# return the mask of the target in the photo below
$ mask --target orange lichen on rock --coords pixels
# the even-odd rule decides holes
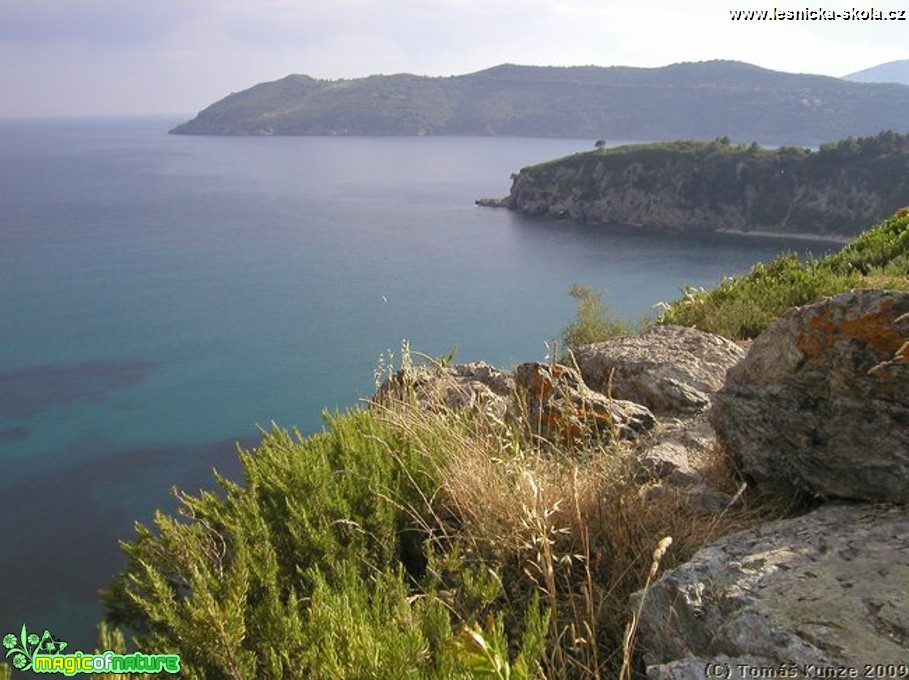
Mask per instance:
[[[615,423],[613,415],[604,396],[589,390],[577,372],[570,368],[559,364],[552,365],[530,363],[520,366],[518,381],[524,388],[527,419],[535,435],[557,444],[570,446],[592,440],[612,440]]]
[[[796,340],[796,345],[807,359],[816,357],[826,350],[845,342],[861,342],[864,348],[878,355],[882,359],[900,355],[906,348],[907,338],[895,325],[894,300],[884,300],[868,313],[851,318],[838,315],[817,315],[810,320],[810,325],[813,332],[800,335]]]
[[[909,292],[868,289],[859,289],[791,310],[756,338],[743,362],[728,370],[726,384],[716,395],[711,417],[718,438],[740,468],[756,485],[818,497],[901,503],[909,503],[909,393]]]

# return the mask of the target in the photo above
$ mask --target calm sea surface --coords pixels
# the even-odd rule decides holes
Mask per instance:
[[[311,433],[321,427],[320,411],[350,405],[371,393],[378,357],[409,339],[415,350],[438,355],[457,347],[459,360],[485,360],[504,366],[545,357],[546,345],[574,314],[567,288],[579,281],[605,290],[611,306],[630,319],[646,314],[657,301],[672,299],[684,284],[707,285],[787,249],[823,251],[825,247],[786,241],[644,235],[523,218],[508,212],[474,207],[474,198],[507,194],[510,174],[524,165],[587,149],[592,140],[437,138],[231,138],[167,136],[176,118],[84,121],[0,121],[0,633],[49,629],[73,649],[93,650],[95,622],[100,614],[96,594],[123,564],[116,540],[131,538],[133,520],[148,521],[155,507],[174,508],[167,491],[172,484],[191,491],[211,486],[211,468],[236,477],[235,447],[253,445],[258,427],[276,423]]]

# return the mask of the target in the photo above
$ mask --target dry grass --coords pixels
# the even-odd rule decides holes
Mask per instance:
[[[660,567],[671,568],[683,562],[708,541],[755,524],[780,511],[739,503],[720,514],[708,514],[676,493],[648,498],[636,477],[635,453],[629,444],[554,453],[521,434],[533,428],[511,427],[477,413],[418,406],[415,402],[406,400],[380,406],[384,417],[435,464],[442,485],[424,507],[410,509],[425,527],[432,550],[442,554],[458,545],[459,552],[488,567],[502,587],[499,605],[506,609],[506,621],[518,626],[524,609],[536,592],[550,613],[549,641],[542,663],[547,678],[593,678],[632,677],[634,626],[628,603],[630,594],[648,585]],[[713,450],[697,463],[714,488],[741,497],[744,490],[740,476],[721,450]]]

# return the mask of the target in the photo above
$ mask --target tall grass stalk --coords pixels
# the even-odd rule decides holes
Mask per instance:
[[[657,545],[652,555],[651,565],[646,579],[637,609],[633,611],[631,619],[626,628],[622,643],[623,659],[619,674],[619,680],[631,680],[632,674],[632,664],[637,632],[637,626],[641,615],[648,590],[659,569],[660,564],[666,552],[672,543],[672,536],[665,536]]]
[[[430,549],[439,556],[454,552],[494,571],[501,590],[496,600],[513,635],[521,628],[521,615],[536,593],[549,614],[548,641],[542,659],[546,677],[571,678],[617,677],[629,647],[623,648],[629,594],[646,586],[653,562],[653,536],[674,536],[673,565],[690,555],[708,539],[748,525],[755,519],[737,505],[711,519],[675,496],[645,500],[635,474],[634,452],[629,445],[598,447],[581,453],[568,450],[541,453],[532,434],[538,427],[509,427],[482,414],[423,408],[411,402],[393,404],[383,408],[380,415],[432,460],[440,487],[408,512],[423,519]],[[742,495],[739,478],[718,449],[700,466],[713,469],[714,485]],[[454,606],[465,626],[487,615],[480,609],[465,607],[463,602]],[[440,588],[446,592],[465,587],[448,573],[439,573]]]

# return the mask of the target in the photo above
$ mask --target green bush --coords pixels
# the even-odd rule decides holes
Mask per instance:
[[[864,275],[909,276],[909,215],[902,215],[898,213],[883,223],[863,233],[837,253],[829,256],[823,262],[834,271],[845,273],[856,271]]]
[[[110,621],[131,627],[141,648],[164,649],[179,653],[186,673],[203,677],[282,677],[326,664],[334,668],[378,653],[372,677],[401,677],[406,666],[415,671],[425,660],[422,655],[428,645],[418,624],[412,629],[387,625],[390,610],[407,608],[415,622],[436,616],[429,607],[409,607],[404,564],[419,564],[420,546],[408,542],[409,517],[403,508],[434,487],[425,467],[402,446],[392,456],[383,442],[390,440],[380,423],[366,411],[328,419],[329,431],[306,439],[277,429],[265,435],[257,450],[240,454],[247,481],[244,486],[219,478],[223,493],[206,492],[197,497],[179,493],[181,518],[156,513],[154,530],[137,524],[138,538],[124,546],[130,564],[106,596]],[[337,636],[341,618],[358,636]]]
[[[580,284],[572,284],[568,294],[577,301],[577,305],[574,319],[563,329],[562,336],[563,347],[572,350],[584,345],[600,342],[609,338],[628,334],[632,331],[629,326],[602,302],[602,295],[590,287]]]
[[[688,326],[736,339],[754,338],[786,310],[858,287],[876,287],[909,288],[909,216],[895,216],[863,233],[838,253],[801,263],[793,253],[781,255],[768,264],[758,263],[744,276],[727,278],[711,290],[686,289],[682,298],[671,303],[658,318],[657,323]]]
[[[245,475],[243,486],[219,477],[221,493],[179,494],[180,518],[157,512],[153,528],[137,525],[137,539],[123,545],[129,565],[105,595],[109,622],[134,630],[139,648],[179,653],[185,677],[230,678],[332,677],[345,678],[469,677],[470,654],[452,644],[456,629],[492,612],[491,605],[502,593],[498,584],[476,601],[477,588],[462,587],[456,603],[440,599],[436,581],[427,575],[427,563],[444,564],[447,558],[431,558],[424,543],[431,531],[433,500],[439,485],[434,454],[444,450],[444,439],[452,430],[437,430],[438,442],[422,436],[418,443],[370,409],[327,418],[328,431],[307,438],[274,428],[254,451],[240,453]],[[466,583],[477,568],[466,564],[460,576]],[[533,667],[542,650],[536,650],[529,662]],[[523,611],[511,618],[521,623]]]

